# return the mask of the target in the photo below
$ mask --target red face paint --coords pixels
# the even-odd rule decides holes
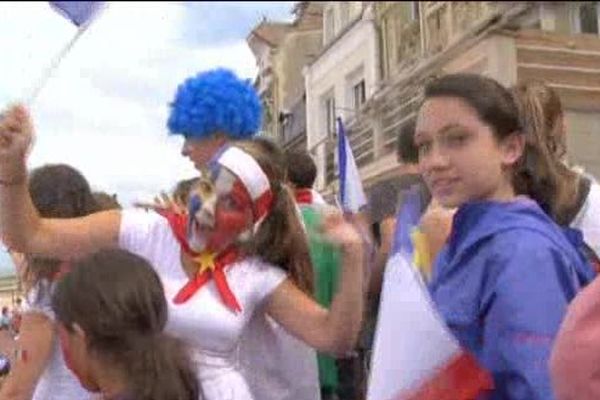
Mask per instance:
[[[233,242],[242,232],[246,231],[251,224],[253,220],[252,202],[249,194],[241,182],[236,179],[231,191],[220,196],[217,201],[215,213],[215,222],[214,227],[208,239],[208,247],[212,249],[220,248],[229,243]]]
[[[70,334],[65,327],[59,324],[57,331],[62,352],[63,358],[67,367],[75,376],[79,381],[83,387],[90,391],[95,392],[99,390],[99,388],[96,384],[91,382],[86,377],[83,371],[78,368],[73,356],[69,338]]]

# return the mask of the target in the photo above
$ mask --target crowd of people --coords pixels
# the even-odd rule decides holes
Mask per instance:
[[[566,156],[566,128],[559,96],[543,82],[529,82],[509,89],[489,78],[473,74],[449,74],[428,82],[416,119],[398,132],[399,177],[372,197],[367,208],[356,215],[344,214],[313,189],[318,170],[308,151],[285,151],[267,139],[255,137],[260,125],[261,103],[252,85],[226,69],[215,69],[187,78],[177,89],[167,124],[170,133],[185,137],[182,153],[199,169],[198,177],[181,181],[170,195],[162,193],[153,203],[122,209],[115,197],[93,192],[85,177],[70,165],[52,164],[27,171],[27,159],[35,125],[24,106],[12,106],[0,116],[0,235],[13,254],[21,258],[19,275],[28,294],[8,376],[0,388],[0,399],[44,399],[193,400],[357,400],[365,397],[370,355],[387,260],[396,248],[395,229],[407,191],[417,191],[422,201],[419,223],[427,253],[419,266],[433,303],[452,333],[492,376],[494,387],[480,396],[486,399],[594,399],[600,396],[597,374],[600,356],[600,337],[596,333],[600,239],[600,189],[593,176],[570,166]]]

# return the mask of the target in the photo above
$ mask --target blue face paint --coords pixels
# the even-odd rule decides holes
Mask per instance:
[[[190,197],[188,207],[188,211],[187,232],[188,240],[191,239],[193,231],[193,224],[195,220],[196,213],[201,209],[202,205],[202,201],[200,195],[197,193],[193,193]]]

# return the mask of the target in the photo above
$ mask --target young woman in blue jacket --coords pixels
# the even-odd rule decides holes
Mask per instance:
[[[473,74],[455,74],[444,76],[428,84],[425,90],[425,100],[418,113],[415,138],[419,153],[419,168],[432,194],[444,207],[458,207],[447,243],[435,263],[430,288],[432,298],[445,321],[464,347],[472,352],[494,378],[494,390],[485,399],[524,400],[553,399],[548,369],[548,360],[552,344],[568,305],[579,289],[593,278],[593,270],[580,251],[581,233],[561,230],[540,208],[534,199],[516,195],[515,181],[519,179],[519,161],[524,153],[525,141],[520,128],[518,110],[509,91],[492,79]]]

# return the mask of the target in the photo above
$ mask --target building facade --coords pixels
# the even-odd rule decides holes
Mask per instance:
[[[373,2],[326,2],[323,11],[323,50],[317,59],[305,68],[307,124],[307,148],[315,157],[319,173],[316,184],[318,189],[323,189],[334,182],[336,127],[336,117],[342,117],[348,129],[353,132],[351,139],[353,147],[358,150],[366,146],[371,146],[375,137],[370,127],[363,127],[361,113],[366,100],[376,92],[380,77],[377,37]],[[361,152],[357,157],[357,164],[362,167],[374,161],[369,155],[363,156]]]
[[[294,100],[300,93],[297,85],[277,92],[279,134],[274,136],[285,142],[302,136],[299,132],[306,131],[306,148],[315,156],[319,172],[317,187],[328,196],[337,191],[337,174],[335,148],[337,130],[334,119],[342,117],[366,189],[397,174],[400,166],[396,158],[397,135],[403,125],[415,118],[425,83],[436,76],[456,72],[472,72],[487,75],[508,86],[533,79],[542,79],[559,92],[565,109],[570,160],[594,175],[600,176],[600,141],[597,132],[600,127],[600,10],[597,2],[463,2],[436,1],[432,2],[301,2],[306,9],[316,3],[322,7],[321,48],[317,54],[297,61],[303,66],[305,100]],[[289,66],[299,59],[291,52],[279,51],[277,65],[288,65],[280,71],[298,68]],[[295,145],[303,145],[303,140],[296,140]],[[305,129],[301,124],[305,114]]]
[[[286,147],[306,147],[306,99],[304,87],[303,67],[317,57],[322,47],[322,2],[298,2],[293,11],[295,17],[293,22],[286,24],[264,21],[256,27],[248,37],[248,43],[254,53],[259,69],[257,80],[257,88],[263,101],[265,115],[263,129],[265,135],[281,143]]]

